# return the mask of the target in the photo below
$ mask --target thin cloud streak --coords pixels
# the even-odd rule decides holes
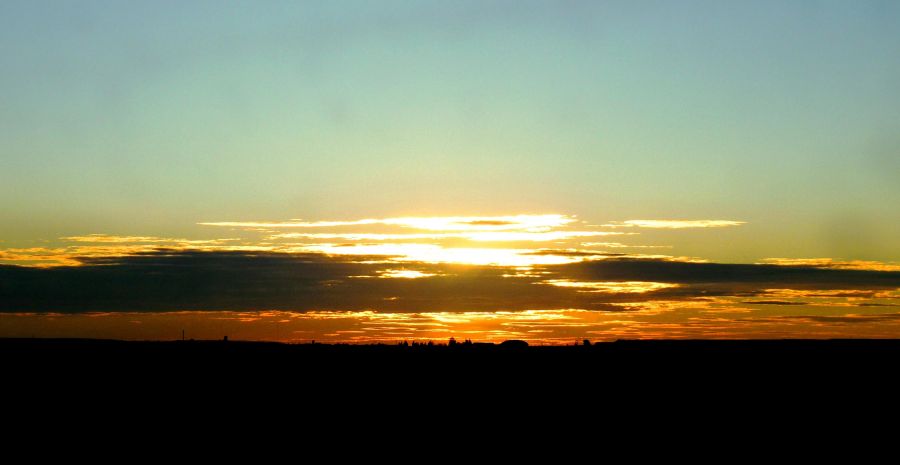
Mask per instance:
[[[580,244],[585,247],[594,247],[617,248],[627,248],[650,249],[657,249],[664,248],[669,249],[674,247],[670,245],[637,245],[627,244],[615,242],[584,242]]]
[[[773,264],[783,266],[802,266],[834,269],[857,270],[892,271],[900,271],[900,264],[896,263],[888,263],[875,261],[857,260],[843,261],[830,258],[768,258],[763,260],[759,263],[768,264]]]
[[[311,222],[301,221],[279,222],[202,222],[198,225],[241,228],[315,228],[372,225],[376,224],[405,227],[414,229],[436,231],[493,231],[522,230],[538,232],[564,226],[577,220],[566,215],[548,214],[542,215],[491,216],[485,217],[404,217],[377,219],[367,219],[348,221],[321,221]]]
[[[747,223],[743,221],[721,220],[628,220],[620,223],[612,223],[604,226],[613,227],[633,227],[663,229],[680,229],[703,228],[715,228],[739,226]]]
[[[589,292],[613,294],[622,293],[644,293],[677,287],[677,284],[641,281],[596,281],[582,282],[565,279],[549,279],[541,283],[561,287],[574,288],[580,292]]]
[[[83,243],[104,243],[127,244],[141,244],[145,243],[162,244],[206,245],[214,245],[237,241],[241,240],[238,238],[231,238],[200,240],[195,240],[180,238],[167,238],[152,236],[120,236],[101,234],[91,234],[83,236],[74,236],[62,237],[60,240]]]
[[[532,249],[445,247],[431,244],[400,243],[396,244],[388,243],[386,244],[355,244],[351,245],[335,244],[322,244],[299,246],[298,251],[324,254],[334,256],[346,256],[381,257],[385,260],[397,262],[418,262],[432,264],[453,264],[520,267],[529,267],[539,265],[553,265],[576,262],[605,256],[601,253],[587,252],[582,254],[554,253],[535,254]]]
[[[300,239],[331,240],[338,239],[354,241],[400,241],[449,239],[456,238],[479,242],[540,242],[563,241],[575,238],[625,235],[630,233],[603,231],[554,231],[538,232],[516,231],[484,231],[480,232],[450,233],[424,233],[397,234],[383,233],[290,233],[278,234],[269,236],[270,239]]]

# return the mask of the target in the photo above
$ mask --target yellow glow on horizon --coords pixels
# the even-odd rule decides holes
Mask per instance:
[[[678,284],[657,282],[635,281],[618,281],[596,282],[582,282],[562,279],[544,281],[540,284],[549,284],[554,286],[582,289],[585,290],[581,292],[616,293],[645,293],[665,289],[678,287]]]
[[[550,214],[548,215],[526,215],[483,217],[409,217],[386,219],[385,224],[404,226],[416,229],[439,231],[491,231],[522,230],[540,232],[555,228],[564,226],[575,221],[574,219],[565,215]]]
[[[722,298],[714,301],[657,301],[615,304],[623,311],[592,311],[580,309],[419,313],[360,311],[312,311],[308,312],[266,311],[107,312],[84,314],[50,313],[0,313],[0,337],[88,337],[145,340],[149,339],[172,340],[181,338],[181,329],[185,327],[189,338],[221,340],[224,334],[231,340],[275,340],[284,342],[369,343],[395,344],[400,341],[432,341],[445,344],[451,336],[458,341],[470,339],[476,342],[501,342],[507,339],[523,339],[532,344],[572,344],[586,338],[598,341],[621,339],[672,338],[778,338],[799,336],[813,338],[856,337],[893,337],[900,328],[900,320],[892,308],[833,309],[833,323],[827,319],[810,319],[810,310],[805,307],[789,307],[777,316],[752,313],[733,299]],[[853,319],[852,326],[844,322]]]
[[[170,251],[314,253],[344,256],[364,256],[383,257],[384,262],[417,262],[522,267],[565,264],[602,258],[602,252],[578,250],[576,241],[584,238],[638,234],[633,232],[569,229],[576,220],[576,216],[560,214],[520,214],[495,216],[417,216],[338,221],[234,222],[209,222],[202,225],[242,228],[255,237],[199,239],[173,238],[154,236],[91,234],[61,237],[63,244],[54,248],[0,249],[0,261],[27,266],[79,266],[91,259]],[[532,243],[553,242],[557,249],[566,249],[565,253],[535,248]],[[287,231],[276,234],[268,228],[315,228],[319,231]],[[341,240],[351,242],[347,244],[334,243]],[[481,247],[485,243],[491,243],[492,247]],[[647,254],[641,258],[658,258]]]
[[[327,240],[340,239],[354,241],[422,240],[452,239],[457,238],[480,242],[540,242],[563,241],[575,238],[630,234],[621,232],[597,231],[546,231],[540,232],[518,231],[477,231],[473,232],[427,233],[286,233],[268,236],[272,239],[310,239]]]
[[[460,237],[456,234],[426,233],[319,233],[285,233],[269,236],[270,239],[301,239],[332,240],[336,239],[354,241],[382,241],[415,240],[432,240],[456,237]]]
[[[557,231],[535,232],[528,232],[511,231],[507,232],[477,232],[467,233],[461,236],[472,241],[487,242],[538,242],[561,241],[581,237],[591,237],[613,235],[620,235],[625,233],[617,232],[591,231]]]
[[[391,261],[456,264],[525,267],[540,265],[551,265],[572,263],[584,261],[586,257],[548,254],[534,254],[534,249],[478,248],[447,248],[430,244],[371,244],[349,245],[321,244],[298,247],[298,251],[318,252],[333,255],[384,256]]]
[[[391,278],[414,279],[437,276],[435,273],[427,273],[415,270],[397,269],[390,269],[386,270],[378,271],[379,278]]]

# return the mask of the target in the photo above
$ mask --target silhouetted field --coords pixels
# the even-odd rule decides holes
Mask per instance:
[[[708,377],[743,374],[797,376],[804,374],[820,375],[893,369],[900,361],[900,340],[739,340],[735,341],[683,340],[621,341],[574,346],[527,346],[511,341],[501,344],[415,345],[286,344],[269,342],[228,341],[163,341],[143,342],[77,339],[0,339],[0,351],[8,370],[93,373],[99,375],[146,373],[177,373],[183,376],[239,376],[250,372],[281,377],[381,375],[406,373],[412,370],[419,376],[430,374],[478,373],[489,376],[515,375],[530,376],[541,374],[582,379],[611,374],[630,374],[648,377],[678,374]]]
[[[737,419],[775,411],[811,417],[879,411],[894,398],[898,385],[896,373],[900,363],[900,340],[663,341],[622,341],[584,346],[527,347],[483,344],[430,346],[291,344],[231,341],[126,342],[110,340],[0,339],[0,358],[3,362],[1,392],[5,399],[31,399],[17,407],[38,408],[55,416],[64,411],[79,419],[98,408],[118,410],[125,420],[140,416],[155,417],[217,418],[226,423],[233,415],[280,419],[288,410],[295,419],[322,409],[335,409],[371,420],[393,417],[397,406],[404,406],[408,415],[455,417],[461,412],[489,417],[532,418],[539,411],[578,419],[590,410],[592,418],[640,418],[636,411],[664,413],[671,418],[697,417],[699,407],[711,418]]]

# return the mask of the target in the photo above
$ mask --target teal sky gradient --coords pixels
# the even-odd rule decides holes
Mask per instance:
[[[6,1],[0,8],[0,247],[25,246],[38,240],[93,233],[198,237],[210,234],[197,221],[378,218],[401,215],[491,215],[560,212],[596,223],[634,219],[733,219],[749,223],[737,228],[642,232],[644,242],[674,245],[674,253],[725,261],[751,261],[767,257],[814,257],[898,261],[900,252],[900,1],[485,2],[481,1],[426,2],[408,1],[238,2]]]

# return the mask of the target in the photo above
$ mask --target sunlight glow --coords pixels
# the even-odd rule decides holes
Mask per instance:
[[[389,269],[387,270],[378,271],[378,273],[380,278],[392,278],[413,279],[437,276],[435,273],[427,273],[415,270],[397,269]]]
[[[276,340],[287,342],[395,343],[402,341],[432,341],[443,344],[452,336],[458,341],[470,339],[476,342],[501,342],[507,339],[523,339],[532,344],[566,344],[579,343],[586,338],[596,341],[651,338],[781,338],[801,333],[806,337],[827,338],[857,336],[862,332],[866,337],[893,337],[900,328],[900,316],[895,309],[838,311],[828,316],[810,316],[802,313],[805,307],[790,307],[790,315],[753,315],[727,298],[706,301],[648,302],[638,305],[627,303],[617,304],[624,312],[603,312],[575,309],[475,312],[398,313],[367,310],[294,312],[279,311],[129,312],[109,312],[81,314],[51,313],[0,313],[0,334],[16,337],[29,337],[36,334],[42,337],[93,337],[144,340],[149,339],[169,340],[181,337],[180,328],[187,328],[187,337],[201,339],[221,339],[223,333],[235,340]],[[200,321],[215,322],[204,326]]]
[[[542,281],[542,284],[549,284],[554,286],[585,289],[581,292],[613,293],[645,293],[679,286],[676,284],[656,282],[634,281],[630,281],[586,282],[582,282],[563,279]]]
[[[476,231],[474,232],[427,233],[411,233],[407,234],[397,233],[286,233],[269,236],[270,239],[303,239],[326,240],[340,239],[354,241],[421,240],[454,239],[455,238],[481,242],[539,242],[562,241],[574,238],[622,235],[629,233],[602,231],[548,231],[540,232],[518,231]]]
[[[541,232],[554,228],[564,226],[575,221],[575,219],[566,215],[550,214],[548,215],[527,215],[484,217],[412,217],[396,218],[383,220],[385,224],[399,225],[419,229],[439,231],[492,231],[523,230],[531,232]]]
[[[574,217],[556,214],[526,215],[482,217],[477,216],[465,217],[404,217],[380,219],[366,219],[351,221],[324,221],[310,222],[300,221],[278,222],[202,222],[197,224],[209,226],[248,228],[315,228],[381,224],[399,226],[422,230],[439,231],[492,231],[523,230],[533,232],[546,231],[550,229],[564,226],[575,221]]]
[[[476,232],[464,234],[461,236],[472,241],[491,242],[512,242],[529,241],[534,242],[557,241],[561,241],[579,237],[591,237],[626,234],[619,232],[587,231],[558,231],[536,232],[525,232],[511,231],[509,232]]]
[[[333,255],[383,256],[390,261],[403,262],[442,263],[521,267],[562,264],[584,261],[590,257],[546,254],[535,255],[531,249],[478,248],[449,248],[428,244],[382,244],[348,245],[322,244],[299,247],[298,251],[318,252]]]

